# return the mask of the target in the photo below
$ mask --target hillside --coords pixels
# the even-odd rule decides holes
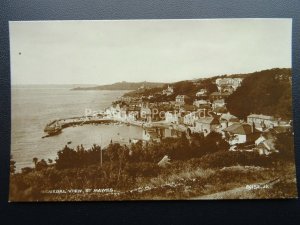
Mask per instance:
[[[292,117],[291,75],[291,69],[277,69],[266,70],[258,72],[253,73],[246,76],[242,83],[242,86],[237,89],[227,100],[227,107],[230,112],[235,115],[241,118],[244,118],[251,113],[258,113],[280,117],[283,119],[291,119]]]
[[[241,118],[245,118],[251,113],[271,115],[287,120],[292,119],[292,107],[291,84],[291,69],[285,68],[282,69],[276,68],[275,69],[265,70],[257,72],[245,74],[238,74],[217,76],[210,78],[203,78],[196,80],[186,80],[168,84],[163,83],[141,82],[134,83],[132,82],[120,82],[108,85],[103,85],[92,87],[78,87],[71,90],[133,90],[123,95],[131,97],[153,96],[150,101],[151,102],[173,101],[177,95],[184,95],[188,96],[187,103],[191,104],[195,98],[195,96],[199,89],[205,88],[208,95],[218,90],[215,81],[217,78],[232,77],[243,77],[242,86],[237,89],[226,101],[229,112]],[[168,85],[172,86],[174,90],[173,94],[167,96],[161,94],[162,90],[166,89]]]
[[[207,94],[217,91],[217,87],[214,81],[218,78],[232,77],[230,78],[240,77],[244,78],[242,84],[226,101],[229,112],[241,118],[246,118],[249,114],[253,113],[270,115],[278,117],[288,120],[292,118],[292,107],[291,84],[291,69],[285,68],[281,69],[276,68],[268,70],[265,70],[257,72],[245,74],[224,75],[208,78],[203,78],[196,80],[187,80],[168,84],[174,88],[174,93],[168,96],[159,94],[163,91],[162,90],[167,88],[167,84],[161,85],[163,86],[148,89],[132,91],[125,94],[124,96],[137,97],[153,95],[153,98],[149,101],[154,102],[173,101],[177,95],[185,95],[189,97],[186,103],[191,103],[195,98],[196,93],[203,88],[207,89]]]
[[[161,87],[165,84],[162,83],[146,82],[128,82],[122,81],[124,82],[119,82],[112,84],[95,86],[93,87],[77,87],[70,90],[137,90],[141,87],[144,86],[144,88],[150,88]]]
[[[161,93],[162,90],[167,88],[168,84],[167,84],[163,85],[162,87],[158,87],[141,91],[134,91],[124,94],[124,96],[134,97],[143,96],[147,96],[151,95],[155,96],[151,99],[152,102],[173,101],[177,95],[184,95],[188,96],[190,101],[192,101],[195,97],[196,93],[202,88],[206,88],[209,94],[215,91],[217,91],[217,87],[215,83],[214,82],[216,78],[216,77],[212,78],[203,79],[200,81],[194,81],[188,80],[171,83],[169,85],[173,87],[174,91],[173,94],[172,94],[168,96],[164,95],[160,95],[157,93]]]

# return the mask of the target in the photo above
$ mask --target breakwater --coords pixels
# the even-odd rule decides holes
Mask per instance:
[[[142,127],[144,126],[145,122],[141,121],[133,120],[129,120],[121,118],[108,117],[88,116],[83,116],[79,117],[76,117],[60,119],[56,119],[52,121],[51,121],[45,126],[44,131],[45,132],[49,134],[49,136],[53,135],[51,134],[53,130],[61,130],[68,127],[76,126],[80,126],[86,124],[103,124],[120,123],[128,125],[132,125]],[[59,132],[55,132],[56,135]]]
[[[75,117],[62,119],[57,119],[52,121],[47,124],[44,130],[44,132],[48,133],[49,134],[43,137],[47,137],[52,136],[58,134],[59,134],[61,130],[68,127],[77,126],[81,126],[85,124],[110,124],[114,123],[130,125],[147,128],[158,128],[171,129],[182,132],[186,132],[186,127],[181,125],[177,125],[160,121],[156,122],[147,122],[136,120],[129,120],[124,118],[108,117],[83,116],[79,117]]]
[[[80,126],[86,124],[103,124],[108,123],[115,122],[115,120],[107,118],[91,117],[71,117],[73,118],[60,119],[56,119],[48,123],[45,128],[44,131],[50,133],[49,131],[51,131],[57,129],[62,129],[73,126]]]

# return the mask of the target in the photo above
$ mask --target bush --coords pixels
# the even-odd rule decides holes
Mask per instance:
[[[76,148],[76,150],[72,149],[67,146],[66,145],[62,151],[61,149],[58,153],[58,158],[54,161],[57,161],[55,165],[57,169],[63,169],[72,168],[85,167],[94,164],[99,163],[100,161],[101,148],[95,144],[91,149],[85,150],[82,145]]]
[[[153,177],[157,176],[160,170],[159,166],[157,164],[145,162],[142,162],[138,163],[131,163],[126,165],[125,170],[127,174],[131,177],[135,178],[134,179],[139,176],[142,177]]]

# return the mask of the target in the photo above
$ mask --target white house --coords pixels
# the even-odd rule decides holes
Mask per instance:
[[[110,107],[105,109],[105,114],[108,116],[106,117],[113,118],[121,118],[121,109],[118,103],[115,107],[113,106]]]
[[[185,103],[185,99],[186,101],[187,96],[183,95],[177,95],[175,99],[176,104],[180,105],[184,105]]]
[[[140,118],[145,121],[150,122],[151,122],[151,118],[152,114],[151,109],[147,106],[142,106],[140,110]]]
[[[258,150],[259,154],[264,155],[268,155],[272,153],[279,152],[275,147],[275,142],[276,138],[271,135],[261,135],[260,137],[255,140],[256,149]]]
[[[168,85],[167,89],[163,90],[162,93],[164,95],[168,95],[166,96],[172,95],[174,91],[173,88],[174,87],[171,87]]]
[[[212,108],[214,109],[218,108],[222,108],[225,107],[226,104],[224,99],[217,99],[219,100],[214,100],[212,104]]]
[[[178,133],[176,130],[172,129],[165,128],[161,128],[155,127],[157,128],[145,128],[143,129],[142,140],[145,141],[159,141],[164,138],[174,137],[178,137]]]
[[[207,107],[211,104],[207,101],[205,100],[194,100],[193,105],[194,105],[199,108],[202,107]]]
[[[132,121],[136,121],[138,116],[138,112],[131,111],[127,113],[127,120],[128,122]]]
[[[142,140],[145,141],[160,141],[160,137],[157,131],[155,131],[157,130],[153,128],[149,128],[147,129],[143,129]]]
[[[279,120],[275,118],[272,116],[265,115],[259,114],[250,114],[247,118],[247,123],[251,124],[254,123],[257,129],[261,131],[262,131],[268,128],[271,128],[275,127],[279,125]]]
[[[196,112],[192,112],[188,114],[186,114],[183,118],[183,123],[186,125],[191,126],[195,126],[195,122],[198,118],[199,120],[198,113]]]
[[[215,131],[219,124],[219,120],[214,117],[202,117],[204,118],[200,118],[195,121],[195,127],[194,131],[198,133],[204,133],[204,135],[206,135],[213,131]]]
[[[205,95],[207,94],[207,90],[205,89],[201,89],[196,93],[196,97],[206,96]]]
[[[180,116],[176,113],[166,112],[165,115],[165,121],[169,123],[179,124],[177,123],[179,123],[179,119],[178,116]]]
[[[237,89],[241,84],[243,79],[241,78],[230,78],[226,77],[228,78],[220,78],[216,79],[216,84],[219,92],[229,92],[231,93]]]

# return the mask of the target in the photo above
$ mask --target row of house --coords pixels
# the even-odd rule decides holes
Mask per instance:
[[[224,113],[219,116],[214,114],[210,116],[204,116],[198,111],[186,113],[183,111],[177,114],[166,112],[165,117],[165,123],[162,127],[152,126],[143,128],[142,140],[147,142],[150,141],[159,141],[163,138],[172,137],[180,137],[183,133],[168,124],[172,124],[184,127],[191,133],[202,133],[205,137],[212,132],[216,132],[222,134],[222,137],[232,146],[230,150],[238,150],[237,146],[247,144],[251,144],[251,148],[248,148],[248,151],[257,151],[261,154],[267,155],[278,151],[275,146],[276,137],[274,134],[285,132],[291,132],[291,125],[286,121],[282,121],[271,116],[259,114],[251,114],[247,117],[247,121],[241,121],[235,116],[229,113]],[[117,106],[108,108],[104,112],[108,117],[117,119],[122,122],[137,121],[141,121],[142,119],[137,112],[126,111],[118,105]],[[151,117],[151,110],[145,106],[146,107],[141,108],[140,114],[145,113]],[[264,126],[260,126],[263,122]]]
[[[220,115],[214,114],[207,116],[203,115],[203,111],[196,111],[188,113],[182,116],[182,112],[176,115],[169,112],[166,116],[166,122],[185,125],[191,133],[203,133],[205,137],[212,132],[217,132],[222,134],[223,138],[227,140],[230,145],[237,145],[247,143],[253,143],[259,138],[263,135],[267,134],[271,131],[274,133],[282,132],[286,132],[291,130],[291,126],[289,122],[285,121],[281,121],[280,119],[270,116],[259,114],[251,114],[247,117],[247,121],[241,121],[235,116],[227,112]],[[268,137],[264,136],[265,140],[260,142],[259,144],[256,142],[257,145],[263,143],[265,144],[259,146],[267,145],[269,149],[262,149],[265,151],[260,153],[264,154],[268,151],[270,154],[270,147],[274,151],[278,151],[268,145],[272,142],[275,140],[270,141],[270,134]],[[262,138],[258,140],[262,140]]]
[[[153,128],[145,128],[143,129],[142,140],[147,142],[150,141],[155,141],[159,142],[162,138],[177,138],[181,136],[183,134],[174,129],[170,129],[163,127],[155,127]]]
[[[129,107],[116,107],[108,110],[107,114],[114,117],[120,117],[124,120],[129,121],[143,121],[148,123],[152,123],[151,108],[163,106],[166,107],[177,107],[179,113],[165,112],[164,123],[183,127],[191,133],[203,133],[205,137],[212,132],[219,132],[225,140],[232,146],[239,146],[247,143],[251,143],[257,147],[254,148],[259,150],[260,154],[267,154],[277,151],[274,146],[274,136],[269,133],[284,132],[290,130],[290,125],[287,121],[283,121],[272,116],[257,114],[250,114],[245,121],[241,121],[235,116],[229,113],[226,108],[226,99],[242,84],[242,78],[220,78],[215,81],[218,88],[218,92],[214,92],[209,95],[207,89],[203,88],[196,93],[195,99],[192,105],[187,105],[187,100],[191,100],[185,95],[176,95],[175,101],[150,103],[146,106],[141,99],[132,99],[129,102]],[[171,128],[156,129],[158,128],[144,128],[143,140],[147,141],[154,140],[158,140],[163,137],[176,137],[175,130]],[[169,86],[161,93],[167,96],[172,95],[175,91]],[[142,114],[146,116],[141,117]]]
[[[151,110],[147,105],[137,106],[126,106],[120,107],[119,103],[115,106],[112,106],[105,109],[104,113],[104,117],[111,119],[112,119],[123,122],[134,122],[138,121],[151,122]]]

